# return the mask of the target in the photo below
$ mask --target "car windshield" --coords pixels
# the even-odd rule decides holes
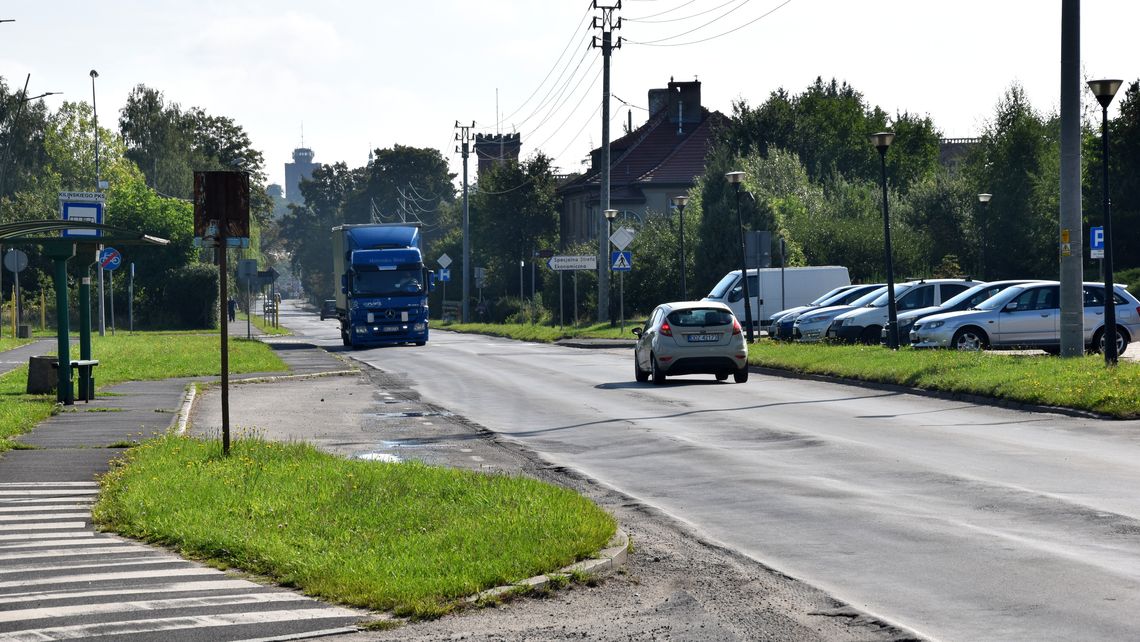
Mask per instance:
[[[867,305],[876,300],[887,292],[887,288],[884,286],[871,291],[859,298],[846,304],[850,306],[857,307]]]
[[[874,299],[870,304],[864,304],[870,307],[883,307],[887,306],[888,300],[888,291],[884,288],[879,296]],[[914,287],[914,282],[895,285],[895,292],[894,292],[896,301],[907,291]]]
[[[667,320],[670,325],[676,327],[698,327],[731,325],[733,317],[730,311],[717,308],[692,308],[674,311],[668,315]]]
[[[392,270],[366,271],[356,272],[353,279],[353,294],[357,296],[404,296],[422,294],[424,289],[421,282],[422,272],[419,268],[404,268]]]
[[[734,272],[726,275],[717,283],[707,296],[707,298],[714,299],[720,299],[726,296],[730,287],[736,282],[739,276],[739,272]]]
[[[839,293],[821,304],[822,306],[837,305],[847,305],[879,289],[882,286],[876,285],[865,285],[863,286],[857,286],[845,291]]]
[[[998,284],[987,284],[977,285],[962,292],[943,303],[940,307],[945,308],[950,308],[958,306],[964,306],[968,308],[975,307],[1014,284],[1010,283]]]
[[[1001,291],[987,299],[975,305],[972,309],[985,310],[993,310],[1002,308],[1011,300],[1026,290],[1027,286],[1012,286]]]
[[[856,286],[840,286],[822,295],[808,304],[806,305],[815,306],[821,305],[834,298],[838,298],[844,293],[854,288]]]

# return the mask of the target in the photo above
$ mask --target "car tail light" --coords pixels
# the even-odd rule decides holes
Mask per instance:
[[[667,322],[663,322],[660,328],[660,334],[664,336],[668,336],[672,337],[673,336],[671,328]]]
[[[733,336],[740,335],[742,331],[742,328],[738,321],[734,317],[733,322],[733,333],[732,331]]]

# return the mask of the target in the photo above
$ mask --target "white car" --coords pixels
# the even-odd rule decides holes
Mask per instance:
[[[1013,286],[968,310],[928,316],[915,324],[910,334],[911,346],[918,348],[955,348],[961,350],[975,350],[995,348],[1037,348],[1056,354],[1060,349],[1060,284],[1054,280]],[[1083,284],[1084,298],[1083,330],[1085,347],[1090,350],[1103,351],[1104,283],[1087,282]],[[1114,296],[1117,331],[1117,353],[1121,354],[1140,331],[1140,302],[1122,286],[1117,283]]]
[[[748,351],[741,325],[727,305],[708,301],[662,303],[652,311],[643,327],[632,329],[637,338],[634,348],[634,372],[637,381],[644,382],[652,378],[654,384],[663,384],[667,376],[698,374],[713,374],[719,382],[733,375],[735,383],[745,383],[748,378],[747,356]]]
[[[802,342],[818,342],[826,338],[826,334],[834,319],[839,315],[850,310],[864,306],[881,296],[887,289],[883,286],[848,304],[824,307],[803,313],[793,322],[793,339]]]

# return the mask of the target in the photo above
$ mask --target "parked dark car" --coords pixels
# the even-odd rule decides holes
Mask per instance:
[[[320,319],[325,320],[331,318],[337,318],[336,302],[334,298],[329,300],[325,300],[322,305],[320,311]]]

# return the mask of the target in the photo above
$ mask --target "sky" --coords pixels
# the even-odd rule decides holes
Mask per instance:
[[[0,74],[14,91],[31,75],[28,93],[63,92],[44,99],[53,110],[65,101],[92,101],[91,69],[99,71],[94,90],[101,125],[113,127],[131,89],[140,83],[163,92],[167,101],[235,119],[264,154],[269,182],[284,184],[284,165],[301,144],[314,150],[316,162],[364,166],[370,149],[403,145],[439,149],[457,174],[462,166],[455,142],[455,121],[475,125],[472,133],[521,133],[523,158],[542,150],[564,172],[580,171],[591,150],[601,144],[601,50],[590,47],[592,17],[603,14],[584,0],[322,0],[303,2],[292,0],[23,0],[0,3],[0,26]],[[945,138],[979,136],[1009,86],[1019,82],[1036,109],[1049,114],[1060,107],[1060,0],[624,0],[620,10],[622,46],[611,57],[611,138],[619,137],[631,113],[635,128],[646,120],[647,92],[675,80],[701,80],[703,106],[729,114],[735,100],[759,106],[778,88],[799,94],[818,77],[845,81],[886,112],[929,116]],[[1084,0],[1081,4],[1081,78],[1140,79],[1140,50],[1133,35],[1140,20],[1140,1]],[[1082,91],[1084,109],[1094,117],[1095,99]]]

